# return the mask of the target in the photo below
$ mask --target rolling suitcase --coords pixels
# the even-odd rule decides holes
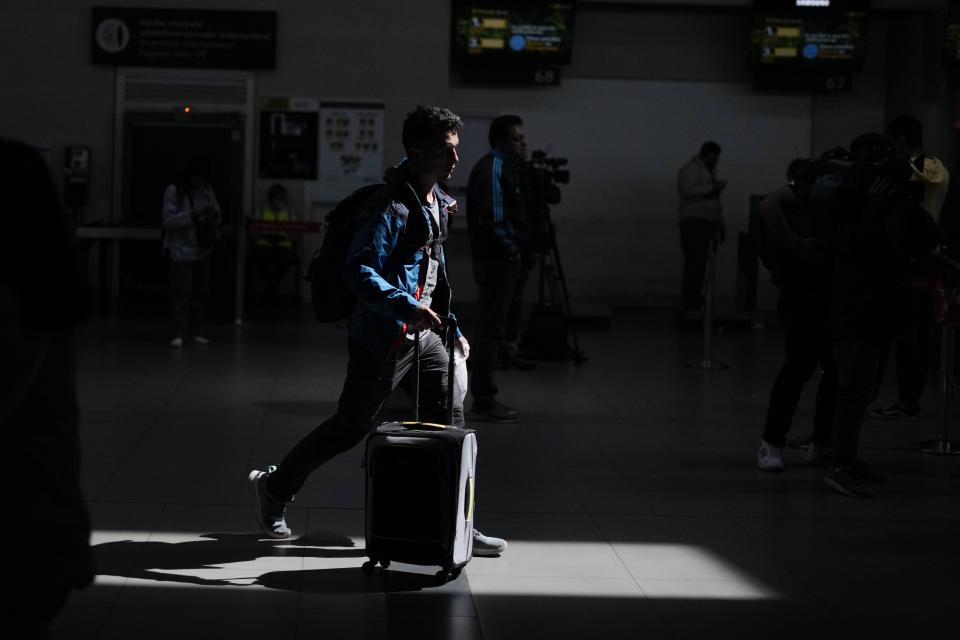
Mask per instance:
[[[371,574],[377,564],[385,568],[393,561],[419,565],[438,566],[437,578],[442,583],[459,575],[463,567],[472,558],[473,536],[473,519],[477,441],[474,431],[452,427],[454,364],[455,323],[447,322],[447,339],[450,367],[448,372],[447,423],[443,425],[420,422],[417,408],[412,422],[390,422],[382,424],[367,438],[365,449],[366,483],[366,554],[369,559],[363,566],[364,572]],[[419,397],[419,336],[416,338],[415,398]]]

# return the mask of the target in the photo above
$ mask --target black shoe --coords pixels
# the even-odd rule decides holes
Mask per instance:
[[[827,473],[824,479],[825,483],[838,492],[851,497],[862,498],[873,498],[875,494],[874,490],[865,483],[854,471],[853,466],[833,466]]]
[[[472,407],[472,416],[475,420],[508,424],[518,423],[519,419],[517,411],[511,407],[500,402],[494,397],[487,398],[475,398]]]
[[[868,415],[872,418],[890,420],[908,420],[912,421],[918,418],[920,410],[918,405],[909,405],[901,402],[897,402],[885,408],[869,410]]]

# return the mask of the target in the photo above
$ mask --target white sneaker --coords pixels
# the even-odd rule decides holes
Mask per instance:
[[[474,529],[473,534],[473,556],[488,557],[496,557],[503,553],[507,547],[507,542],[503,539],[491,536],[487,536]]]
[[[828,465],[832,456],[832,452],[831,448],[811,442],[808,447],[805,458],[805,464],[809,466],[822,467]]]
[[[261,471],[254,469],[248,475],[248,482],[254,497],[255,518],[262,532],[273,538],[287,538],[291,536],[292,532],[285,521],[286,504],[273,497],[266,486],[267,479],[272,471]]]
[[[175,337],[169,342],[169,347],[174,348],[182,348],[183,344],[183,339],[180,337]]]
[[[757,456],[758,458],[758,466],[760,470],[771,472],[779,472],[783,471],[784,467],[781,448],[762,440]]]
[[[202,336],[196,335],[192,337],[193,342],[200,345],[208,345],[211,341],[207,338]]]

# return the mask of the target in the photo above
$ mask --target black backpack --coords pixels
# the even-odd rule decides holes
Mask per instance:
[[[339,203],[336,207],[325,216],[326,227],[321,246],[314,254],[311,260],[304,279],[310,282],[312,308],[318,321],[323,322],[335,322],[349,317],[356,303],[356,298],[348,289],[342,276],[350,245],[358,224],[359,215],[362,204],[384,185],[376,184],[362,187],[353,192]]]
[[[347,288],[343,275],[348,252],[354,235],[360,223],[360,212],[363,204],[386,184],[381,183],[362,187],[351,193],[325,216],[326,227],[321,246],[313,255],[304,278],[310,282],[311,302],[316,319],[321,322],[334,322],[349,318],[357,301],[353,293]],[[419,207],[411,190],[405,201],[407,208]],[[444,237],[434,238],[434,244],[443,243]]]

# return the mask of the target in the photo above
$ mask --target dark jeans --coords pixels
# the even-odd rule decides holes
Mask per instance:
[[[318,426],[290,450],[268,481],[268,489],[274,497],[284,502],[290,501],[312,472],[331,458],[355,446],[374,428],[378,414],[394,388],[399,385],[412,395],[416,373],[413,341],[407,339],[397,355],[386,360],[374,356],[362,346],[352,341],[348,341],[349,361],[347,373],[336,414]],[[421,332],[421,345],[419,387],[421,422],[446,423],[445,406],[449,358],[440,336],[431,332]],[[463,426],[462,407],[454,406],[454,425]]]
[[[187,337],[188,333],[198,335],[205,321],[207,300],[210,292],[211,272],[210,263],[211,259],[209,255],[199,260],[188,262],[169,261],[169,281],[173,330],[175,337]]]
[[[834,350],[838,373],[834,428],[832,442],[837,465],[851,464],[858,458],[858,445],[862,423],[867,406],[875,398],[880,380],[880,364],[886,341],[878,338],[861,338],[845,336],[834,340]]]
[[[896,291],[897,310],[896,331],[892,343],[896,350],[895,361],[898,389],[898,402],[911,408],[917,405],[925,387],[929,357],[930,335],[933,318],[933,301],[929,290],[924,288],[902,287]],[[880,370],[881,376],[885,370],[889,356],[889,349],[883,349]]]
[[[511,259],[487,259],[474,261],[474,272],[478,285],[477,320],[471,344],[471,363],[472,375],[470,386],[474,398],[488,398],[494,396],[499,392],[493,378],[493,373],[496,366],[499,352],[506,346],[507,321],[516,285],[522,266],[519,258]]]
[[[837,369],[829,328],[826,302],[822,297],[801,293],[782,291],[778,298],[777,311],[783,326],[785,355],[785,360],[772,387],[763,439],[769,443],[783,448],[803,389],[814,373],[818,364],[824,370],[817,389],[813,434],[810,440],[817,445],[830,446],[838,379]]]
[[[513,294],[507,315],[505,340],[509,343],[515,343],[519,341],[520,331],[523,321],[522,315],[523,305],[523,293],[530,276],[538,260],[533,256],[524,255],[521,259],[521,265],[513,289]]]
[[[700,309],[703,304],[703,297],[702,292],[707,258],[711,241],[717,239],[720,228],[718,224],[703,220],[688,220],[680,223],[681,244],[684,256],[684,261],[681,288],[681,301],[682,309],[686,311],[694,311]]]

